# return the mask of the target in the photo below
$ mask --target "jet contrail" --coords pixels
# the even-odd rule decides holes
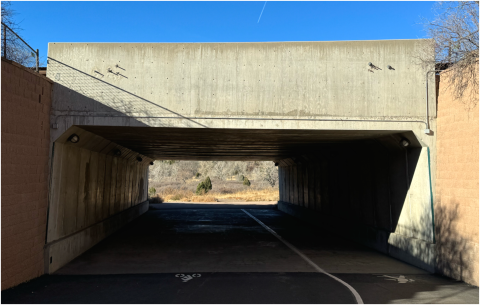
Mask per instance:
[[[265,1],[265,3],[260,15],[258,20],[257,22],[258,24],[260,20],[266,5],[267,1]]]

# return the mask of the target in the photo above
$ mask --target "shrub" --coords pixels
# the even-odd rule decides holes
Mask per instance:
[[[156,197],[152,197],[149,199],[149,203],[162,203],[164,202],[163,198],[158,195],[154,196]]]
[[[205,180],[204,181],[205,189],[206,187],[207,191],[212,189],[212,185],[210,177],[207,176]]]
[[[244,178],[244,176],[240,174],[241,175],[237,175],[236,177],[237,181],[244,181],[245,176]]]
[[[244,176],[243,185],[250,186],[251,184],[251,183],[247,177],[245,177]]]
[[[205,186],[204,182],[203,181],[201,182],[197,185],[196,194],[198,195],[202,195],[206,193],[207,191],[208,193],[208,191]]]
[[[148,195],[151,197],[155,196],[156,192],[156,189],[154,187],[150,187],[148,190]]]
[[[212,189],[212,185],[211,181],[209,177],[207,177],[204,181],[200,182],[197,186],[196,193],[197,195],[201,195],[205,194],[210,190]]]
[[[201,173],[197,172],[195,176],[195,178],[199,178],[201,175]]]

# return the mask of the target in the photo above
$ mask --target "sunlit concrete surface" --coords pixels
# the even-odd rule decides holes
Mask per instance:
[[[352,286],[365,303],[478,303],[478,288],[435,275],[302,222],[276,209],[274,205],[266,203],[207,204],[167,203],[152,205],[149,211],[53,274],[2,292],[2,302],[7,303],[355,303],[353,296],[346,287],[325,274],[318,272],[296,253],[249,216],[241,210],[247,211],[290,243],[325,271]]]
[[[425,40],[384,40],[376,41],[290,42],[254,43],[49,43],[47,76],[55,81],[51,115],[51,141],[59,146],[52,148],[54,176],[69,151],[80,161],[75,171],[97,175],[98,179],[76,179],[77,173],[62,185],[60,178],[52,179],[50,195],[54,202],[50,207],[47,237],[48,243],[61,243],[57,248],[73,250],[68,253],[46,251],[45,272],[53,273],[107,235],[99,233],[93,241],[83,229],[80,215],[80,226],[64,228],[56,215],[63,210],[68,212],[64,223],[75,224],[74,209],[94,205],[103,212],[94,221],[104,223],[108,205],[118,212],[142,202],[147,193],[141,178],[151,160],[192,160],[273,161],[279,165],[279,189],[281,201],[317,212],[337,225],[337,232],[345,229],[345,223],[352,226],[345,235],[355,235],[367,245],[429,271],[434,271],[435,244],[433,211],[436,171],[436,114],[435,95],[424,96],[426,87],[435,93],[435,79],[433,73],[426,78],[425,72],[434,68],[416,65],[413,56]],[[126,193],[100,192],[106,180],[121,186]],[[76,145],[66,141],[74,132],[84,138],[99,140],[90,145],[80,142]],[[78,189],[78,202],[63,200],[61,195]],[[351,177],[353,181],[335,183],[335,188],[327,184],[337,172],[338,180]],[[81,247],[71,239],[61,240],[67,233],[82,241]],[[335,164],[329,169],[311,170],[325,163]],[[404,138],[411,143],[407,149],[399,144]],[[115,154],[116,149],[126,153],[120,157]],[[96,163],[89,167],[88,156]],[[131,200],[136,191],[139,200]],[[366,171],[366,167],[375,168],[374,172]],[[64,144],[65,152],[58,150]]]

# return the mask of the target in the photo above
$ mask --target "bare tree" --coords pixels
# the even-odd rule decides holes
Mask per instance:
[[[16,62],[27,67],[34,67],[36,64],[35,59],[36,55],[11,31],[17,32],[17,36],[21,30],[19,23],[15,21],[14,17],[16,13],[11,7],[11,3],[8,1],[2,1],[1,6],[1,22],[3,23],[1,27],[1,38],[2,56],[4,56],[6,50],[6,58]],[[6,28],[4,27],[4,23],[8,27]]]
[[[0,22],[2,22],[9,26],[9,27],[13,27],[16,25],[15,24],[12,19],[13,15],[13,11],[10,8],[10,0],[0,0]]]
[[[278,185],[278,169],[279,168],[275,167],[274,162],[268,161],[263,161],[265,162],[260,162],[259,166],[255,168],[253,172],[255,179],[255,180],[267,182],[271,187],[274,187],[277,183]]]
[[[432,21],[425,20],[423,23],[428,36],[432,38],[422,41],[418,56],[422,64],[429,65],[435,64],[436,69],[447,70],[449,82],[446,87],[451,88],[455,99],[461,100],[465,104],[476,106],[478,99],[478,74],[479,52],[479,2],[475,1],[449,1],[449,2],[437,2],[434,7],[435,19]],[[430,56],[434,53],[434,57]]]
[[[160,161],[156,161],[149,171],[150,179],[157,181],[163,181],[167,180],[174,181],[182,181],[184,184],[188,179],[192,179],[198,171],[199,167],[199,161],[162,161],[158,160]]]

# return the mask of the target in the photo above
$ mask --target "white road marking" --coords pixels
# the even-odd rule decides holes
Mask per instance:
[[[409,282],[414,282],[414,280],[412,279],[407,279],[405,276],[401,275],[397,278],[398,277],[386,276],[388,275],[378,276],[380,277],[384,277],[388,278],[385,280],[391,280],[398,281],[398,283],[402,283],[401,284]]]
[[[194,278],[202,277],[201,276],[201,274],[194,274],[190,275],[180,274],[176,274],[175,277],[180,277],[184,283],[189,281],[193,279]]]
[[[296,253],[315,269],[315,270],[328,276],[339,282],[348,288],[354,296],[358,304],[364,304],[362,298],[354,288],[347,283],[336,277],[328,273],[318,266],[299,250],[294,246],[285,240],[273,230],[258,219],[244,209],[240,209],[245,213],[253,219],[273,235],[287,246]]]

